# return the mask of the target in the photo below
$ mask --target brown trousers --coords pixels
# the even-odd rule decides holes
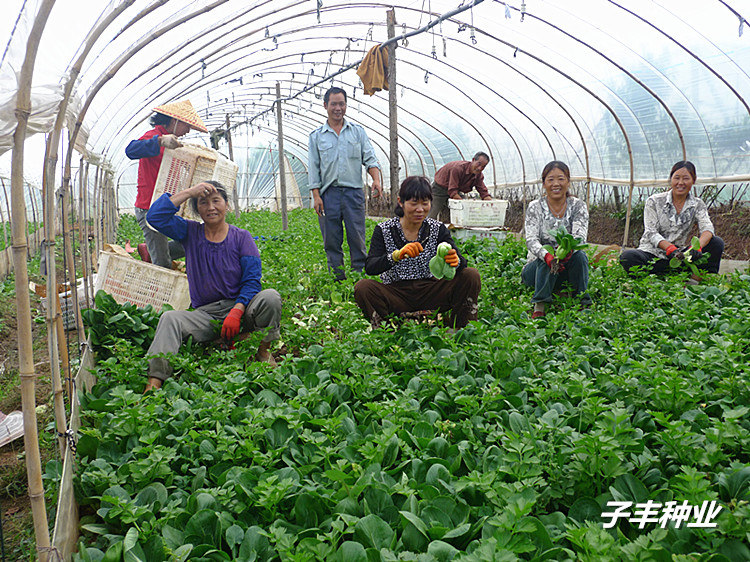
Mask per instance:
[[[384,284],[371,279],[364,279],[357,282],[354,289],[355,300],[374,327],[381,323],[383,319],[399,313],[423,310],[436,310],[444,314],[444,324],[448,327],[462,328],[470,321],[477,319],[477,305],[481,284],[479,272],[473,268],[466,268],[456,274],[453,280],[440,280],[433,278],[417,280],[402,281],[390,284]]]

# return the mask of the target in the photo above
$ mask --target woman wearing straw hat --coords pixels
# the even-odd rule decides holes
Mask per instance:
[[[182,146],[178,138],[188,133],[191,128],[205,133],[209,132],[188,99],[166,104],[153,108],[155,112],[149,123],[154,127],[137,140],[132,140],[126,148],[126,156],[132,160],[139,160],[137,187],[137,196],[135,204],[135,215],[144,234],[145,244],[139,244],[138,251],[144,261],[149,261],[161,267],[171,268],[173,258],[182,257],[184,253],[179,242],[168,240],[166,236],[150,228],[146,220],[146,214],[150,206],[163,155],[164,148],[176,149]]]

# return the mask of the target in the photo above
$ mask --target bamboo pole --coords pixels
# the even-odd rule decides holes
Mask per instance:
[[[7,231],[5,227],[5,219],[2,210],[2,206],[0,206],[0,223],[2,223],[3,233],[3,239],[4,243],[3,250],[3,255],[5,256],[6,266],[6,270],[9,275],[12,268],[10,259],[10,255],[8,243]],[[3,191],[5,194],[6,204],[7,202],[7,192],[5,191],[5,187],[4,180],[0,177],[0,183],[2,183]],[[9,215],[8,220],[9,227],[11,224]]]
[[[71,223],[74,219],[71,215],[71,208],[70,201],[72,189],[72,184],[64,182],[62,193],[63,238],[63,248],[67,265],[68,274],[67,279],[69,284],[73,288],[77,287],[74,252],[74,247],[75,241],[72,234]],[[82,323],[79,312],[79,307],[77,291],[73,290],[71,294],[72,304],[75,314],[77,337],[80,345],[83,330]],[[69,155],[73,149],[73,144],[70,140],[67,149]]]
[[[84,278],[84,293],[87,305],[93,300],[93,293],[90,289],[92,281],[92,277],[95,265],[94,263],[95,259],[90,252],[88,237],[86,237],[85,248],[85,257],[87,264],[86,274]],[[89,184],[89,164],[87,161],[86,168],[86,180],[81,193],[81,205],[82,211],[86,217],[86,223],[88,226],[89,218],[89,214],[90,200],[88,188]],[[95,248],[98,248],[99,241],[95,236]]]
[[[43,171],[43,181],[47,187],[47,196],[45,203],[50,212],[47,216],[55,217],[55,199],[54,195],[55,171],[58,158],[58,147],[64,125],[67,108],[74,87],[86,58],[97,40],[110,24],[135,2],[135,0],[124,0],[102,20],[100,24],[87,37],[80,55],[70,69],[68,80],[65,85],[63,95],[51,135],[51,141],[47,143],[47,148],[45,156]],[[52,237],[46,239],[51,248],[50,255],[53,260],[47,262],[51,278],[47,282],[56,288],[55,241],[56,230],[54,228]],[[62,223],[65,223],[66,214],[62,212]],[[65,170],[63,166],[63,174]]]
[[[24,197],[23,173],[24,145],[28,121],[31,110],[31,87],[34,64],[43,30],[55,0],[42,0],[28,38],[26,51],[18,82],[15,114],[18,122],[14,135],[12,154],[11,194],[13,214],[13,253],[15,273],[19,367],[24,425],[24,442],[29,493],[39,562],[48,562],[50,547],[49,529],[45,505],[37,427],[35,396],[35,375],[32,345],[31,317],[26,256],[27,241],[26,236],[26,207]]]
[[[60,370],[60,360],[62,356],[63,369],[68,369],[69,364],[61,304],[56,284],[50,286],[50,273],[48,267],[47,276],[47,309],[46,314],[47,340],[53,389],[53,400],[55,420],[58,434],[58,445],[60,449],[61,457],[64,457],[66,446],[65,435],[67,431],[66,414]],[[49,212],[47,205],[43,205],[45,241],[54,238],[55,225],[54,214]],[[54,268],[54,258],[50,258],[49,254],[55,250],[45,243],[44,248],[48,266],[51,262]],[[45,190],[50,187],[43,181],[43,200],[47,200]]]
[[[278,149],[279,175],[281,198],[282,228],[285,232],[288,228],[287,195],[284,156],[283,131],[282,115],[281,98],[280,83],[276,82],[276,89],[277,122],[278,130]]]
[[[232,138],[231,137],[231,127],[229,114],[227,113],[225,117],[226,119],[226,137],[228,145],[229,153],[229,160],[234,161]],[[238,189],[238,187],[235,182],[235,187],[232,193],[235,216],[235,218],[239,219],[240,215]]]
[[[88,162],[84,162],[84,158],[81,157],[79,163],[79,185],[77,201],[79,235],[79,246],[81,250],[81,257],[82,277],[85,280],[89,274],[88,263],[88,252],[84,250],[89,246],[87,242],[88,232],[88,216],[85,206],[85,190],[88,183],[89,166]]]
[[[396,41],[391,41],[395,36],[395,29],[396,21],[394,8],[387,11],[387,36],[389,40],[388,51],[389,119],[389,137],[390,151],[389,155],[390,165],[390,192],[391,206],[396,207],[399,188],[398,132],[397,109],[396,51]]]
[[[66,439],[67,429],[66,414],[61,376],[60,366],[57,352],[59,347],[63,361],[63,365],[67,372],[69,365],[64,326],[63,313],[59,295],[56,290],[52,295],[48,293],[47,299],[48,305],[48,327],[53,326],[51,337],[48,335],[48,350],[50,354],[50,362],[53,390],[53,399],[55,422],[57,430],[58,444],[62,459],[64,457],[67,444]],[[54,310],[54,323],[49,320],[52,310]]]
[[[32,255],[31,250],[33,248],[35,240],[35,236],[31,229],[32,225],[36,225],[37,221],[35,200],[34,195],[33,188],[28,190],[29,196],[29,200],[31,207],[32,215],[32,219],[31,224],[27,223],[27,227],[26,231],[28,237],[32,239],[32,244],[29,246],[27,246],[27,259],[31,259]]]
[[[93,215],[94,217],[92,227],[96,233],[95,237],[99,242],[96,243],[97,250],[100,249],[100,241],[104,239],[103,225],[101,220],[104,214],[103,207],[104,200],[103,187],[101,173],[101,169],[97,166],[93,195]]]

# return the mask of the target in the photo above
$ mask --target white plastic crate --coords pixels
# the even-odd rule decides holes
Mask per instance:
[[[451,219],[451,224],[467,227],[500,227],[504,225],[506,211],[509,205],[508,200],[480,200],[464,199],[460,200],[452,199],[448,199]]]
[[[152,199],[152,203],[164,193],[174,194],[203,181],[211,180],[218,181],[226,188],[230,203],[233,199],[233,192],[235,188],[238,166],[233,162],[225,158],[215,150],[197,145],[187,144],[177,149],[165,149],[156,182]],[[186,203],[182,207],[179,214],[186,218],[194,220],[201,220],[199,216],[193,212],[190,205]]]
[[[99,259],[99,269],[94,289],[94,295],[100,290],[107,292],[120,304],[129,302],[139,307],[143,307],[149,304],[158,309],[166,303],[178,310],[186,310],[190,304],[190,300],[187,276],[183,273],[168,269],[110,252],[101,252]]]
[[[471,238],[475,238],[480,240],[489,239],[496,241],[501,242],[507,237],[507,231],[499,228],[487,228],[477,227],[475,228],[451,228],[450,232],[454,240],[465,240]]]

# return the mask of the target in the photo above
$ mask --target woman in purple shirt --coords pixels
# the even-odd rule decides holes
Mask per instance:
[[[247,231],[226,223],[225,218],[229,206],[226,190],[218,182],[210,181],[201,183],[173,195],[164,194],[152,204],[146,217],[150,225],[163,234],[182,243],[185,250],[186,268],[193,311],[167,311],[162,314],[152,343],[147,354],[150,358],[146,391],[157,388],[173,373],[166,354],[177,354],[183,341],[190,335],[197,342],[209,341],[216,337],[215,321],[222,321],[221,338],[230,345],[244,326],[247,331],[269,329],[258,349],[256,360],[276,364],[269,350],[271,343],[280,337],[281,296],[275,289],[261,290],[261,262],[259,252],[251,235]],[[181,204],[189,200],[196,213],[201,216],[203,223],[187,220],[177,215]]]

